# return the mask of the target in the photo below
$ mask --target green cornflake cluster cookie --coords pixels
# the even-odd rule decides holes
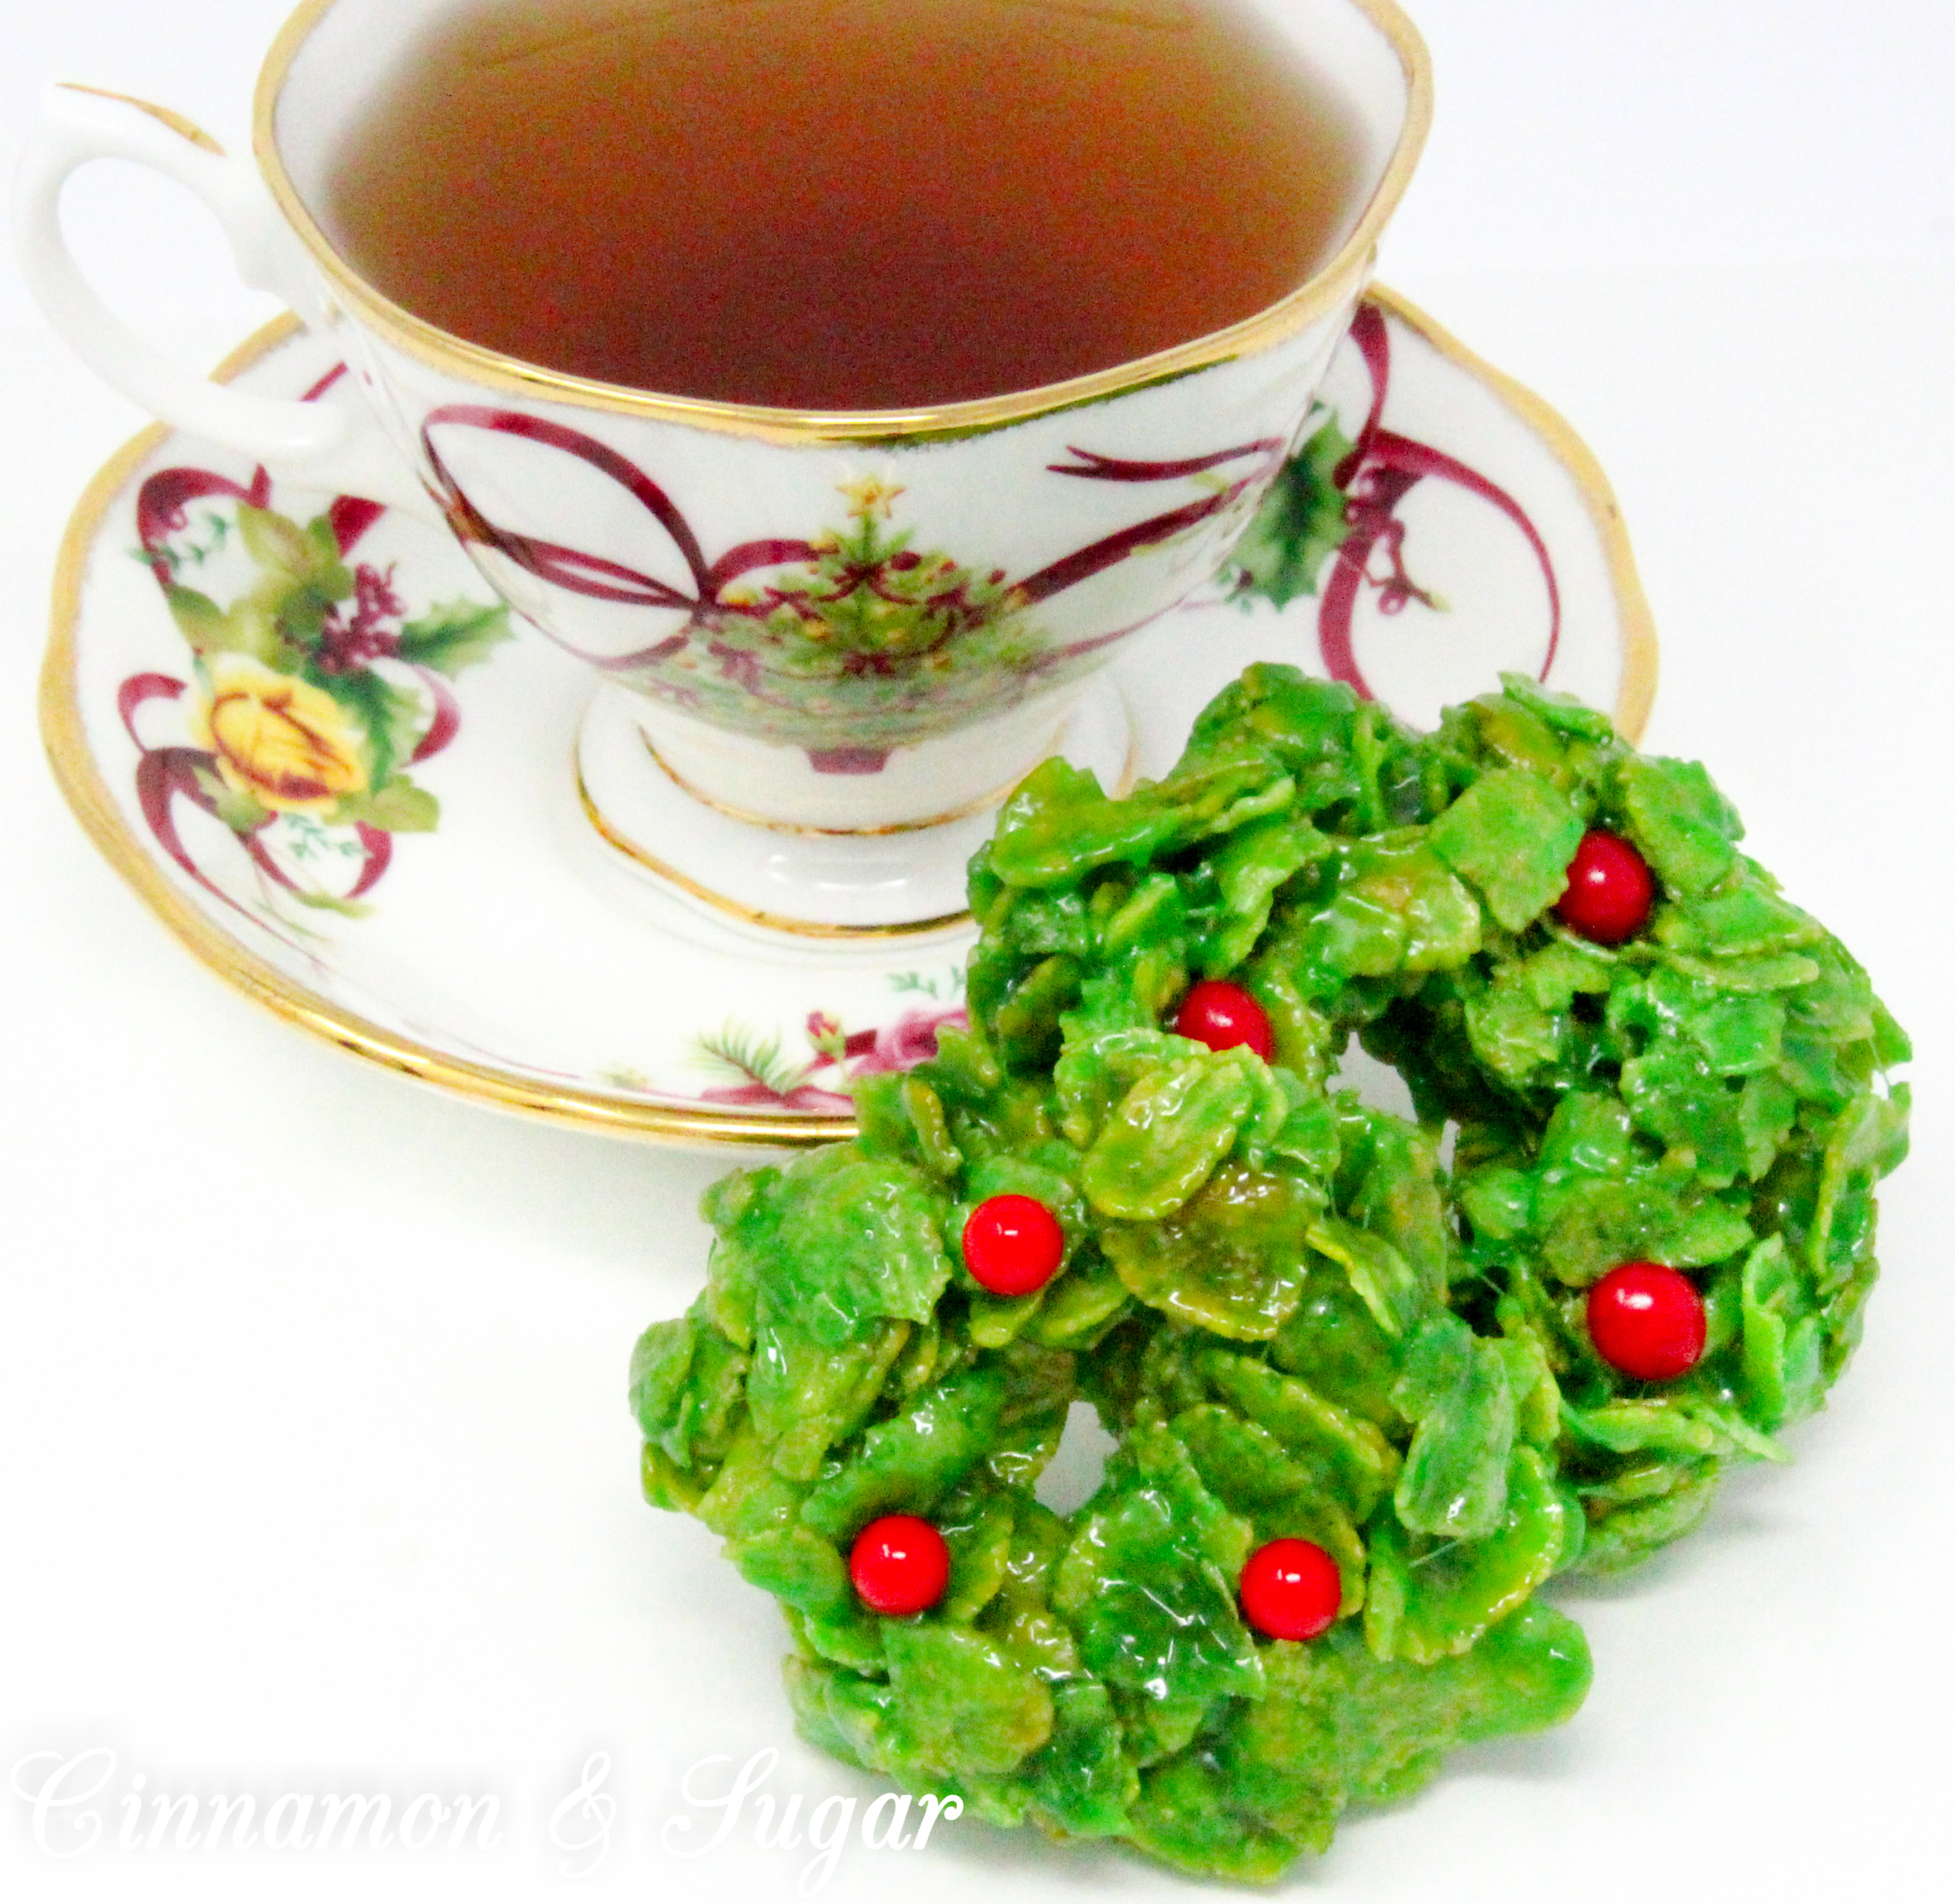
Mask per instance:
[[[916,1790],[957,1791],[974,1815],[1067,1836],[1119,1838],[1188,1873],[1265,1880],[1327,1843],[1343,1808],[1414,1790],[1454,1744],[1553,1725],[1579,1705],[1591,1670],[1580,1629],[1535,1593],[1557,1573],[1624,1568],[1697,1524],[1727,1462],[1783,1457],[1778,1432],[1816,1408],[1852,1350],[1873,1278],[1874,1184],[1905,1152],[1907,1088],[1880,1081],[1908,1049],[1850,955],[1737,849],[1738,819],[1699,766],[1637,756],[1598,715],[1515,678],[1419,739],[1343,688],[1262,665],[1210,704],[1173,772],[1118,800],[1058,760],[1021,786],[974,865],[971,1021],[917,1070],[864,1081],[856,1141],[724,1179],[706,1201],[717,1234],[707,1288],[687,1316],[646,1332],[632,1369],[648,1498],[700,1517],[748,1580],[777,1596],[795,1640],[787,1686],[805,1737]],[[1599,1355],[1585,1320],[1590,1288],[1631,1260],[1685,1269],[1705,1311],[1701,1356],[1675,1380],[1636,1382]],[[1334,1558],[1343,1602],[1321,1637],[1272,1641],[1244,1623],[1237,1582],[1252,1551],[1295,1538]],[[884,1515],[923,1516],[948,1547],[948,1586],[929,1611],[900,1618],[869,1612],[850,1580],[851,1544]],[[1632,842],[1659,883],[1647,925],[1613,947],[1569,931],[1553,910],[1590,829]],[[1034,1198],[1058,1219],[1062,1267],[1032,1295],[989,1295],[962,1259],[970,1213],[1001,1195]],[[1179,1003],[1197,980],[1226,979],[1254,997],[1272,1029],[1275,1062],[1175,1034]],[[1033,1492],[1077,1399],[1118,1440],[1097,1493],[1063,1519]],[[1331,1086],[1352,1035],[1410,1083],[1417,1127]]]

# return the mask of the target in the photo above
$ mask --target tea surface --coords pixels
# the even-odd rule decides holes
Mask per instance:
[[[548,367],[669,394],[810,409],[913,408],[1026,389],[1120,364],[1239,322],[1293,290],[1327,254],[1355,206],[1349,111],[1272,32],[1230,0],[489,0],[439,25],[349,138],[318,212],[331,241],[364,277],[403,307],[460,336]]]

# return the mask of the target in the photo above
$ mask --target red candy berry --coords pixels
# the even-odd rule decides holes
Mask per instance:
[[[967,1220],[961,1234],[965,1265],[977,1282],[992,1294],[1010,1297],[1029,1294],[1043,1287],[1058,1269],[1064,1253],[1064,1237],[1058,1220],[1045,1204],[1029,1195],[1008,1194],[989,1198],[978,1205]]]
[[[868,1524],[857,1537],[850,1555],[850,1576],[858,1595],[872,1611],[887,1615],[906,1615],[923,1611],[935,1605],[945,1592],[949,1572],[948,1550],[942,1537],[931,1524],[915,1516],[886,1515]]]
[[[1306,1641],[1325,1631],[1336,1619],[1342,1599],[1342,1582],[1336,1562],[1323,1548],[1301,1539],[1283,1538],[1268,1542],[1251,1555],[1241,1574],[1239,1590],[1242,1613],[1250,1625],[1268,1637]]]
[[[1217,1052],[1244,1046],[1266,1062],[1275,1062],[1275,1042],[1268,1017],[1260,1004],[1243,988],[1223,981],[1204,980],[1192,986],[1181,1004],[1173,1029],[1181,1036],[1202,1043]]]
[[[1617,834],[1594,829],[1584,834],[1569,868],[1567,885],[1554,910],[1572,930],[1595,942],[1614,946],[1635,936],[1646,925],[1655,899],[1655,881],[1646,860],[1634,845]]]
[[[1667,1381],[1688,1372],[1702,1356],[1706,1338],[1706,1316],[1701,1298],[1688,1278],[1674,1268],[1637,1261],[1614,1268],[1591,1288],[1586,1304],[1589,1333],[1599,1355],[1614,1369],[1638,1380]]]

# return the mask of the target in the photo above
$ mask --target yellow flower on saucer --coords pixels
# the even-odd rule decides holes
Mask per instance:
[[[328,693],[304,680],[280,673],[244,655],[221,651],[208,657],[208,693],[192,706],[189,716],[192,738],[215,753],[218,771],[228,784],[272,811],[319,814],[331,810],[344,796],[365,790],[368,779],[364,730]]]

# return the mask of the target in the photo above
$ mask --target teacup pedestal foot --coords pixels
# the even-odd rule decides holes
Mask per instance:
[[[1020,775],[994,785],[990,797],[935,822],[900,822],[873,829],[833,830],[743,815],[699,793],[641,723],[636,697],[607,686],[593,700],[580,728],[577,757],[579,794],[586,817],[607,845],[643,878],[713,916],[799,936],[842,938],[935,930],[957,923],[966,913],[966,864],[991,833],[997,810]],[[1053,752],[1094,773],[1108,792],[1124,791],[1132,777],[1133,729],[1118,688],[1103,674],[1065,708],[1054,711],[1050,739],[1034,751],[1027,766]]]

